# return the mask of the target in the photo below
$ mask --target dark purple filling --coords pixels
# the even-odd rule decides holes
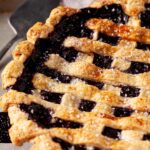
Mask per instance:
[[[150,134],[145,134],[143,137],[144,142],[145,140],[150,141]]]
[[[120,96],[125,97],[138,97],[140,93],[140,89],[135,87],[129,86],[121,86],[121,89]]]
[[[116,107],[111,108],[113,109],[113,113],[115,117],[126,117],[131,116],[131,114],[135,111],[133,110],[128,108]]]
[[[92,111],[92,108],[93,110],[96,104],[96,102],[94,102],[87,100],[81,100],[81,103],[79,105],[79,110],[88,112]]]
[[[31,120],[32,120],[37,123],[40,127],[49,129],[50,128],[74,128],[72,129],[78,128],[82,128],[83,126],[83,124],[76,122],[65,120],[64,120],[60,118],[54,117],[52,116],[54,112],[52,111],[54,110],[50,110],[45,108],[41,105],[34,103],[29,104],[31,105],[22,104],[20,105],[20,109],[26,113],[28,114],[28,118]]]
[[[0,112],[0,130],[4,130],[2,131],[7,130],[10,128],[10,121],[8,115],[8,113],[2,112]]]
[[[111,64],[113,60],[112,59],[110,56],[103,56],[96,54],[94,54],[94,58],[93,62],[96,66],[106,69],[110,69],[111,68]]]
[[[116,129],[109,127],[104,127],[103,132],[102,130],[102,135],[107,136],[107,137],[119,140],[120,139],[121,131],[120,129]]]
[[[41,94],[43,100],[44,98],[44,100],[58,104],[62,103],[61,102],[61,101],[63,94],[57,93],[55,93],[44,91],[42,89]]]
[[[83,124],[77,122],[65,120],[58,118],[55,117],[54,120],[55,120],[53,124],[52,122],[52,127],[65,128],[73,128],[71,129],[82,128],[83,126]]]
[[[117,45],[119,41],[120,38],[118,37],[112,37],[102,33],[99,33],[98,39],[99,41],[107,43],[113,46]]]
[[[150,50],[150,44],[146,44],[137,42],[137,44],[136,48],[139,49],[146,50]]]
[[[51,123],[53,111],[51,110],[49,110],[45,108],[41,105],[34,103],[29,104],[31,105],[21,104],[20,105],[20,109],[28,114],[29,116],[28,115],[29,119],[30,119],[37,123],[40,127],[45,128],[49,128],[51,127]]]
[[[54,32],[49,35],[49,38],[53,40],[56,40],[54,41],[58,44],[55,44],[60,49],[61,46],[62,48],[62,44],[65,38],[69,36],[84,37],[92,38],[93,36],[93,31],[89,29],[88,30],[85,26],[86,21],[90,18],[91,18],[91,16],[86,14],[81,11],[81,12],[68,17],[64,17],[58,25],[56,25]]]
[[[1,131],[0,129],[0,143],[11,143],[8,131]]]
[[[2,112],[0,112],[0,143],[11,143],[8,131],[9,128],[11,127],[10,122],[8,115],[8,113]]]
[[[78,50],[77,52],[74,48],[66,48],[62,46],[58,45],[57,41],[51,40],[51,38],[46,38],[48,39],[38,39],[36,42],[36,49],[39,49],[40,52],[43,48],[43,52],[45,52],[44,56],[42,57],[46,60],[48,58],[49,54],[59,54],[61,57],[70,62],[75,61],[76,58],[78,54]]]
[[[33,76],[33,72],[29,65],[27,65],[29,66],[24,68],[26,69],[24,69],[22,74],[21,76],[17,78],[17,80],[15,84],[8,89],[13,89],[18,91],[23,92],[30,94],[31,94],[33,89],[34,89],[32,82],[31,83]],[[34,71],[34,66],[32,66],[32,67]]]
[[[128,22],[129,17],[124,13],[122,8],[121,5],[117,4],[110,4],[112,5],[103,6],[102,8],[98,9],[92,8],[88,8],[82,9],[82,13],[83,12],[88,16],[89,14],[90,18],[98,18],[107,19],[111,20],[116,23],[120,23],[124,24]]]
[[[75,61],[78,55],[78,52],[73,48],[64,48],[64,50],[62,50],[59,54],[59,55],[69,62],[71,62]]]
[[[141,20],[141,26],[143,27],[150,28],[150,4],[145,4],[145,6],[146,10],[139,15],[139,17]]]
[[[90,85],[96,86],[98,89],[102,89],[104,85],[105,84],[101,82],[91,81],[93,80],[82,79],[84,82]]]
[[[129,69],[125,71],[125,72],[133,74],[138,74],[146,72],[149,72],[150,70],[150,64],[138,62],[131,62],[131,65]]]
[[[65,75],[62,73],[54,69],[51,69],[44,65],[41,67],[42,66],[38,67],[37,71],[38,69],[38,72],[43,74],[49,77],[51,77],[51,78],[56,80],[57,81],[64,83],[70,83],[73,78],[74,77],[68,76],[70,75]]]
[[[61,150],[88,150],[86,145],[74,144],[72,144],[59,138],[55,137],[54,139],[53,137],[53,141],[60,144],[61,148],[63,149]],[[101,150],[101,149],[94,147],[93,146],[92,150]]]

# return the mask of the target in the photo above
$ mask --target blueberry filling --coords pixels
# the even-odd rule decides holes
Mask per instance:
[[[138,74],[146,72],[149,72],[150,70],[150,64],[138,62],[132,62],[130,68],[127,70],[125,71],[128,73],[134,74]]]
[[[112,59],[110,56],[103,56],[96,54],[94,54],[94,58],[93,62],[96,66],[106,69],[110,69],[111,68],[111,64],[113,60]]]
[[[93,111],[91,110],[95,107],[96,103],[97,102],[93,102],[88,100],[81,100],[81,103],[79,105],[79,110],[88,112]]]
[[[53,137],[53,141],[60,144],[60,145],[62,149],[63,150],[88,150],[87,146],[85,145],[76,144],[72,144],[59,138],[55,137],[54,139]],[[91,146],[90,146],[91,150],[101,150],[101,149],[94,147],[91,148]]]
[[[68,17],[64,17],[60,22],[59,24],[55,26],[55,28],[54,32],[49,35],[50,39],[55,39],[55,40],[58,45],[58,46],[62,46],[61,45],[65,38],[69,36],[84,37],[92,38],[93,34],[93,31],[89,29],[88,30],[85,26],[86,21],[90,18],[92,17],[85,14],[83,12],[79,12],[81,13],[78,13]]]
[[[150,50],[150,44],[146,44],[137,42],[137,44],[136,48],[139,49],[146,50]]]
[[[93,80],[82,79],[84,82],[90,85],[96,86],[98,89],[102,89],[104,85],[105,84],[101,82],[91,81]]]
[[[138,97],[140,93],[140,89],[135,87],[129,86],[121,86],[121,89],[120,96],[125,97]]]
[[[28,65],[28,67],[26,67],[23,71],[22,75],[19,77],[17,79],[16,83],[11,87],[9,88],[12,89],[17,90],[21,92],[25,92],[26,93],[31,94],[33,89],[34,89],[33,85],[31,81],[33,77],[32,69],[30,68],[31,66]],[[32,66],[32,67],[34,70],[34,66]]]
[[[107,36],[106,34],[100,33],[99,34],[98,39],[99,41],[107,43],[113,46],[117,45],[119,41],[119,37],[115,37]]]
[[[132,109],[119,107],[113,107],[113,113],[115,117],[126,117],[131,116],[131,115],[134,111]]]
[[[31,81],[32,81],[33,75],[37,72],[43,73],[41,72],[43,72],[49,76],[56,77],[57,75],[58,80],[65,83],[70,83],[71,78],[69,77],[71,76],[66,76],[59,73],[54,70],[48,70],[48,69],[44,67],[43,62],[45,62],[48,58],[48,54],[58,54],[65,59],[70,62],[75,61],[77,54],[74,49],[70,48],[71,49],[64,48],[62,45],[65,38],[69,36],[84,37],[92,38],[93,33],[94,32],[86,28],[85,24],[89,19],[94,18],[106,18],[111,20],[117,23],[121,23],[125,24],[128,20],[128,16],[124,13],[121,6],[116,4],[111,4],[113,5],[103,6],[104,7],[98,9],[96,8],[86,8],[81,10],[80,12],[68,17],[63,17],[59,24],[56,25],[55,28],[54,32],[50,33],[48,38],[44,39],[38,39],[35,44],[35,48],[31,55],[26,61],[24,64],[25,68],[21,76],[18,78],[16,83],[11,88],[19,91],[31,94],[34,88]],[[111,58],[107,57],[99,57],[97,55],[94,62],[99,66],[103,68],[110,68],[110,65],[112,61]]]
[[[42,57],[46,60],[48,58],[49,54],[59,54],[61,57],[70,62],[75,61],[76,58],[78,53],[74,48],[66,48],[62,46],[58,46],[60,45],[55,41],[49,38],[45,39],[39,39],[36,41],[35,48],[39,50],[39,51],[43,50],[45,53],[46,54]]]
[[[55,93],[44,91],[42,89],[41,94],[41,95],[44,100],[58,104],[62,103],[61,102],[61,101],[63,94],[57,93]]]
[[[11,143],[8,131],[9,128],[11,127],[10,122],[8,115],[8,113],[0,112],[0,143]]]
[[[139,17],[141,20],[141,26],[143,27],[150,28],[150,20],[149,22],[150,18],[150,4],[145,4],[145,8],[146,10],[139,15]]]
[[[55,121],[54,122],[52,125],[53,127],[64,128],[73,128],[71,129],[82,128],[83,126],[83,124],[77,122],[65,120],[58,118],[54,118]]]
[[[122,8],[121,5],[115,4],[111,4],[113,5],[103,6],[101,9],[100,8],[98,13],[102,15],[99,16],[102,18],[107,18],[115,22],[116,23],[120,23],[124,24],[128,22],[128,16],[124,13]]]
[[[103,132],[102,130],[102,135],[107,136],[107,137],[119,140],[120,139],[121,131],[120,129],[116,129],[109,127],[104,127]]]
[[[32,120],[38,124],[39,126],[40,127],[49,129],[50,128],[73,128],[71,129],[82,128],[83,126],[83,124],[76,122],[65,120],[55,117],[52,116],[54,112],[52,111],[54,110],[50,110],[45,108],[41,105],[34,103],[29,104],[31,105],[22,104],[20,105],[20,109],[24,112],[28,114],[28,118],[31,120]]]
[[[31,120],[32,120],[37,123],[40,127],[45,128],[49,128],[51,124],[52,117],[53,111],[51,110],[49,110],[45,108],[41,105],[34,103],[29,104],[31,105],[22,104],[20,105],[20,109],[25,112],[30,116],[27,117]]]
[[[55,80],[63,83],[70,83],[73,78],[74,77],[68,76],[70,75],[65,75],[58,71],[54,69],[51,69],[44,65],[41,67],[40,65],[37,69],[37,72],[41,73],[47,76],[52,78],[53,79],[57,79]]]
[[[145,140],[150,141],[150,134],[145,134],[143,137],[144,142]]]
[[[110,4],[112,5],[103,6],[102,8],[98,9],[92,8],[88,8],[82,9],[82,13],[83,12],[88,15],[91,15],[90,19],[91,18],[98,18],[107,19],[111,20],[116,23],[120,23],[124,24],[128,22],[129,17],[124,13],[122,8],[121,5],[117,4]]]
[[[10,119],[9,121],[8,113],[2,112],[0,112],[0,130],[7,131],[10,127]]]
[[[11,143],[8,131],[1,131],[0,129],[0,143]]]
[[[60,55],[61,56],[66,60],[69,62],[71,62],[75,61],[78,55],[78,52],[73,48],[64,48],[64,50],[63,50],[59,53]]]

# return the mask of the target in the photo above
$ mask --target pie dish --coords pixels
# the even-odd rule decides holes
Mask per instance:
[[[25,142],[29,142],[33,143],[31,150],[129,150],[150,150],[150,118],[149,114],[150,110],[150,24],[150,0],[96,0],[90,7],[79,10],[61,6],[54,9],[45,23],[38,22],[34,26],[30,28],[27,34],[27,40],[20,43],[13,52],[13,59],[5,68],[2,75],[3,88],[8,90],[1,98],[0,105],[4,112],[8,112],[11,126],[9,130],[10,139],[14,145],[21,145]]]

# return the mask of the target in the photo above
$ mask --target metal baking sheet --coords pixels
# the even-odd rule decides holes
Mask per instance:
[[[6,45],[8,41],[12,39],[15,35],[15,33],[11,28],[8,22],[8,19],[12,12],[24,2],[26,0],[11,0],[11,2],[10,4],[10,0],[0,0],[0,34],[4,36],[0,36],[0,50]],[[88,6],[93,0],[62,0],[61,4],[64,5],[76,8],[80,8]],[[13,144],[0,144],[0,150],[29,150],[30,145],[29,144],[25,144],[21,147],[17,147],[12,145]],[[4,64],[0,64],[5,66],[5,64],[11,60],[11,52],[16,44],[18,43],[16,42],[6,54],[2,59],[3,63]],[[0,81],[0,95],[2,95],[4,91],[2,91],[1,86],[1,78]],[[3,67],[0,71],[0,75],[3,69]]]

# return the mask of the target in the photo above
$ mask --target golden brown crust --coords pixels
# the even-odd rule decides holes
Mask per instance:
[[[58,7],[53,10],[52,11],[49,18],[47,20],[45,24],[40,22],[36,23],[33,27],[31,27],[27,33],[27,37],[28,41],[34,44],[37,39],[40,38],[46,38],[50,32],[51,33],[54,29],[55,25],[59,23],[61,19],[65,16],[69,16],[73,14],[78,12],[79,11],[71,8],[60,6]]]
[[[54,69],[66,75],[72,76],[78,78],[72,80],[71,83],[62,83],[52,78],[39,73],[34,74],[32,81],[34,88],[31,94],[27,94],[13,90],[10,90],[2,96],[0,106],[3,110],[8,112],[12,126],[9,131],[11,140],[13,144],[20,145],[26,142],[30,141],[35,144],[31,148],[31,150],[62,150],[61,145],[53,141],[54,136],[72,144],[79,144],[89,146],[89,149],[91,150],[93,146],[104,149],[119,150],[150,150],[150,142],[142,139],[145,134],[150,134],[150,123],[149,119],[150,105],[150,96],[149,92],[150,88],[150,72],[147,72],[134,75],[122,72],[130,68],[132,61],[147,63],[150,63],[150,52],[136,49],[136,41],[150,44],[150,30],[140,27],[139,13],[145,9],[144,4],[148,1],[140,0],[97,0],[90,6],[94,8],[99,8],[105,5],[114,3],[121,4],[123,10],[129,17],[128,25],[118,25],[107,19],[92,19],[87,21],[86,26],[94,31],[93,39],[72,37],[71,36],[64,39],[63,45],[64,47],[73,48],[79,51],[77,58],[74,62],[69,62],[57,54],[51,54],[47,60],[48,61],[42,62],[50,69]],[[24,63],[30,56],[34,49],[34,45],[38,38],[47,38],[49,34],[54,31],[55,27],[61,20],[65,16],[70,16],[81,11],[79,10],[61,6],[54,9],[45,23],[37,23],[32,27],[29,30],[27,34],[27,41],[21,42],[15,49],[13,53],[13,58],[14,60],[7,65],[2,74],[3,88],[5,89],[15,84],[18,77],[22,74],[24,67]],[[29,104],[34,103],[41,105],[45,108],[54,111],[54,117],[58,117],[67,120],[83,123],[83,128],[74,129],[66,128],[50,128],[48,129],[39,127],[37,123],[29,118],[28,114],[20,110],[20,104]],[[111,65],[111,69],[107,69],[101,68],[93,64],[94,54],[110,56],[114,59]],[[63,94],[60,105],[44,100],[40,94],[43,90],[50,92]],[[101,32],[113,37],[119,36],[121,39],[117,45],[118,46],[112,46],[103,42],[98,41],[98,33]],[[121,90],[120,85],[134,87],[140,89],[140,94],[133,98],[120,96]],[[102,132],[106,126],[120,130],[119,140],[113,139],[103,135]],[[82,111],[79,109],[79,105],[82,100],[88,100],[96,103],[96,105],[91,112]],[[114,115],[114,107],[126,108],[130,109],[134,112],[130,116],[122,117],[118,117]],[[94,85],[90,85],[80,79],[83,79],[106,83],[101,90]]]
[[[31,43],[27,41],[23,41],[19,43],[18,44],[14,50],[12,54],[13,55],[13,59],[21,62],[24,63],[26,60],[31,54],[34,48],[34,45]]]
[[[65,39],[64,44],[65,47],[74,47],[75,49],[84,53],[96,53],[102,55],[115,57],[113,58],[120,58],[120,61],[123,61],[125,62],[125,60],[131,61],[135,61],[140,62],[150,63],[150,52],[148,51],[144,51],[137,49],[136,49],[132,47],[125,47],[123,42],[119,42],[121,43],[117,46],[112,46],[109,44],[108,44],[98,41],[91,40],[87,38],[85,38],[69,37]],[[122,63],[120,62],[119,63],[122,65]],[[127,45],[127,41],[125,44]],[[129,67],[127,69],[131,66],[129,64]]]
[[[110,56],[114,54],[117,50],[118,49],[108,44],[102,42],[91,40],[87,38],[83,38],[71,37],[67,37],[69,38],[65,39],[64,44],[65,47],[73,47],[82,52],[87,53],[92,53],[94,52],[98,54],[106,55],[110,55]]]
[[[142,0],[133,0],[135,1],[131,0],[95,0],[91,5],[91,7],[95,8],[99,8],[105,5],[108,5],[116,3],[116,4],[120,4],[122,7],[125,13],[132,17],[133,15],[133,17],[137,17],[139,13],[145,9],[144,6],[144,5],[146,1]]]
[[[150,30],[148,29],[147,29],[140,27],[133,27],[125,25],[118,25],[114,23],[111,21],[110,21],[103,19],[92,19],[88,21],[86,25],[87,25],[87,27],[93,30],[95,30],[99,32],[104,33],[110,36],[116,37],[120,37],[126,40],[133,41],[141,42],[146,43],[150,43]]]
[[[92,145],[96,145],[95,144],[99,147],[104,147],[106,142],[109,140],[111,145],[111,141],[117,144],[117,141],[115,140],[104,137],[101,135],[97,136],[93,133],[97,132],[101,133],[104,126],[110,126],[110,127],[123,130],[123,139],[127,133],[128,137],[130,137],[128,130],[132,130],[133,134],[135,131],[135,133],[139,130],[141,130],[141,135],[144,135],[145,131],[147,134],[147,129],[149,128],[150,124],[150,123],[149,119],[141,115],[142,116],[136,117],[128,117],[122,118],[108,117],[109,115],[107,117],[103,115],[98,115],[99,113],[94,111],[89,113],[84,112],[80,112],[80,111],[74,108],[72,108],[68,109],[67,106],[61,105],[58,104],[54,105],[51,103],[46,102],[42,101],[35,96],[28,96],[22,93],[21,93],[14,91],[10,91],[12,92],[8,94],[13,94],[13,100],[9,100],[13,103],[11,105],[9,104],[8,112],[9,114],[12,126],[10,129],[10,133],[11,139],[15,144],[19,145],[28,140],[39,135],[49,133],[53,137],[58,137],[64,139],[64,138],[72,143],[75,143],[82,142],[83,145],[85,141],[88,145],[88,140]],[[19,104],[22,103],[30,104],[28,103],[35,102],[38,104],[42,105],[46,108],[53,109],[55,109],[55,117],[63,118],[64,119],[69,120],[73,120],[78,122],[82,122],[84,125],[84,127],[79,129],[70,129],[60,128],[44,129],[37,126],[37,124],[30,120],[28,120],[28,115],[23,112],[21,112],[17,105],[14,104],[17,103]],[[87,138],[84,142],[79,138],[76,137],[83,137]],[[99,143],[98,145],[98,141],[103,139],[104,143]],[[99,127],[100,128],[95,128],[95,126]],[[140,137],[136,140],[140,140]],[[150,146],[150,143],[147,144]],[[7,100],[6,103],[8,102]],[[90,140],[88,139],[91,138]]]
[[[60,6],[56,8],[52,10],[52,11],[49,18],[46,20],[46,25],[51,26],[52,24],[53,27],[60,22],[61,19],[65,16],[70,16],[78,12],[79,12],[79,10],[67,7]]]
[[[39,136],[36,138],[32,140],[33,146],[32,144],[31,150],[41,150],[45,149],[52,150],[61,150],[61,146],[53,141],[51,139],[49,135],[50,134],[46,134]]]
[[[108,147],[107,143],[103,143],[106,144],[105,147],[105,148],[109,147],[109,148],[111,147],[111,150],[135,150],[136,147],[136,150],[140,150],[143,149],[147,150],[149,147],[148,143],[144,144],[145,143],[140,142],[140,147],[139,145],[139,141],[133,141],[135,142],[131,144],[130,141],[123,141],[117,142],[113,141],[115,142],[111,141],[111,142],[108,140],[109,143],[111,143],[111,146],[109,145]],[[49,140],[50,136],[49,134],[44,134],[46,135],[42,135],[36,138],[32,141],[34,144],[32,148],[30,149],[33,150],[43,150],[41,149],[45,146],[43,145],[46,145],[46,148],[50,150],[55,150],[57,148],[59,150],[61,150],[60,146],[58,144],[51,140]],[[100,142],[101,141],[105,142],[104,141],[102,138],[101,138]],[[78,144],[80,143],[75,143]],[[89,147],[90,149],[90,146]]]
[[[67,84],[59,83],[41,74],[36,74],[33,79],[33,81],[32,81],[35,88],[39,90],[45,90],[51,92],[49,91],[56,93],[70,93],[74,95],[77,93],[78,93],[78,97],[79,97],[82,99],[87,99],[93,101],[95,101],[97,104],[100,103],[108,104],[110,106],[118,106],[125,107],[127,106],[135,110],[141,111],[145,111],[149,112],[150,111],[149,106],[150,105],[149,101],[150,101],[148,97],[138,96],[140,97],[132,98],[133,99],[128,98],[128,100],[116,95],[115,91],[113,89],[109,90],[100,90],[97,88],[93,86],[85,84],[85,83],[80,81],[80,80],[73,84]],[[96,108],[94,109],[98,109],[100,108]]]
[[[1,75],[2,77],[2,85],[3,89],[5,89],[13,85],[14,85],[15,81],[16,82],[18,75],[19,77],[22,73],[24,66],[25,65],[21,64],[23,63],[17,60],[14,60],[12,61],[6,66]]]
[[[116,85],[121,85],[123,80],[125,85],[127,85],[139,87],[147,89],[150,89],[149,78],[150,74],[149,72],[141,74],[134,75],[126,73],[124,73],[118,70],[112,69],[103,69],[92,64],[81,61],[69,63],[59,56],[57,55],[53,55],[53,53],[45,63],[45,65],[49,67],[49,68],[56,69],[59,71],[63,72],[65,74],[82,78],[85,78],[93,80],[93,79],[97,81],[102,82],[109,84]],[[144,82],[141,82],[142,81]]]
[[[37,23],[32,27],[31,27],[27,33],[27,40],[32,43],[34,44],[37,39],[40,38],[46,38],[47,37],[49,33],[53,31],[53,28],[49,26],[46,25],[46,24],[39,22]]]

